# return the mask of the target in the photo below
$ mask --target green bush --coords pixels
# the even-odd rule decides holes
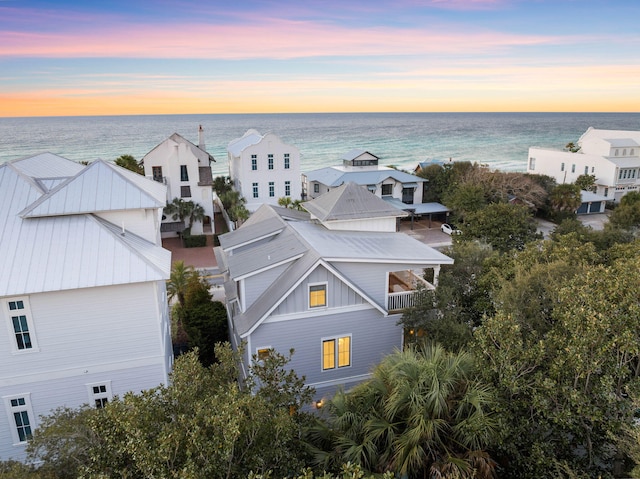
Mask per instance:
[[[207,242],[206,235],[191,235],[190,228],[186,228],[182,233],[183,247],[188,248],[199,247],[206,246]]]

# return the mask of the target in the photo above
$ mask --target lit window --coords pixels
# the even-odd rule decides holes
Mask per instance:
[[[274,158],[273,154],[268,154],[268,168],[269,170],[273,170],[274,168]]]
[[[33,332],[33,328],[30,311],[27,298],[16,299],[7,300],[5,303],[9,313],[10,325],[15,340],[12,344],[15,352],[30,351],[36,350],[37,346]]]
[[[290,155],[289,153],[285,153],[284,156],[284,169],[289,169],[290,167]]]
[[[253,198],[257,198],[259,197],[258,184],[259,183],[252,183],[252,190]]]
[[[309,308],[324,307],[327,305],[326,298],[326,284],[322,284],[318,285],[309,285]]]
[[[326,339],[322,341],[322,366],[323,370],[328,370],[338,368],[347,367],[351,365],[351,336],[345,336],[336,338]]]
[[[262,361],[263,361],[268,358],[271,354],[271,352],[272,348],[268,347],[263,347],[265,348],[258,348],[256,354],[257,360]]]
[[[275,189],[274,182],[269,182],[268,187],[269,185],[269,197],[274,197],[275,195]]]
[[[98,409],[104,408],[107,404],[112,398],[111,384],[110,380],[105,382],[97,383],[86,384],[89,398],[89,403]]]
[[[189,181],[187,167],[187,165],[180,165],[180,171],[181,181]]]
[[[256,169],[257,171],[257,155],[251,155],[251,169],[255,171]]]
[[[291,188],[290,181],[285,181],[285,196],[287,197],[291,196]]]
[[[10,424],[12,424],[11,432],[14,444],[26,443],[32,436],[32,431],[35,427],[33,421],[33,413],[31,409],[30,394],[23,394],[18,396],[14,396],[4,397],[5,405],[9,418]]]

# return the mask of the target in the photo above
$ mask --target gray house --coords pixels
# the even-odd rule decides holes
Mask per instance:
[[[338,387],[349,388],[368,377],[372,367],[383,357],[403,345],[403,330],[398,324],[402,309],[412,305],[419,287],[435,288],[441,264],[453,264],[452,259],[403,233],[380,231],[380,221],[373,212],[396,220],[398,212],[362,187],[350,183],[330,191],[331,198],[323,197],[305,204],[312,213],[307,219],[280,216],[280,209],[265,205],[259,208],[241,228],[220,237],[220,247],[216,248],[218,263],[225,276],[226,301],[233,347],[245,342],[245,361],[268,354],[270,349],[287,353],[292,347],[295,352],[290,366],[317,390],[317,401],[331,396]],[[425,268],[433,269],[433,285],[422,278]],[[346,219],[358,225],[356,231],[344,230]],[[369,220],[376,231],[366,231],[365,223]]]

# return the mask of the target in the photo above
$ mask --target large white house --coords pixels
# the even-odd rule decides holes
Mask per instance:
[[[5,325],[0,327],[0,460],[25,460],[25,444],[33,434],[37,434],[38,418],[61,406],[76,407],[85,404],[100,408],[113,397],[131,391],[138,392],[167,382],[173,359],[165,284],[170,272],[170,252],[161,247],[159,229],[166,193],[165,185],[98,159],[86,167],[48,152],[0,165],[0,321]]]
[[[230,178],[234,187],[246,200],[246,208],[251,212],[255,211],[263,204],[277,205],[280,197],[288,197],[294,200],[301,200],[302,191],[300,161],[300,153],[297,147],[285,143],[273,133],[267,133],[263,135],[254,129],[250,129],[242,137],[232,140],[227,146]]]
[[[201,125],[198,132],[198,145],[194,144],[177,133],[175,133],[155,147],[142,158],[145,175],[167,186],[167,196],[166,201],[170,202],[177,198],[193,202],[200,205],[204,208],[204,219],[191,225],[191,234],[202,234],[205,230],[213,232],[214,216],[211,162],[216,160],[205,150],[204,133]],[[175,236],[175,231],[182,231],[186,225],[180,220],[167,215],[162,221],[161,230],[164,236]]]
[[[640,187],[640,131],[610,130],[595,129],[591,126],[580,138],[577,143],[580,148],[577,152],[564,151],[534,147],[529,148],[527,172],[533,174],[542,174],[554,177],[557,183],[573,183],[581,175],[595,175],[596,193],[610,201],[618,202],[623,195],[630,191],[637,191]]]
[[[221,246],[214,250],[225,279],[226,300],[232,345],[237,348],[244,341],[244,364],[269,354],[272,349],[284,353],[293,348],[295,353],[289,366],[301,376],[305,376],[307,385],[314,387],[318,406],[340,387],[349,388],[370,377],[371,370],[384,356],[403,346],[403,327],[398,323],[404,309],[414,304],[422,288],[433,289],[436,285],[441,265],[454,263],[452,259],[411,237],[395,231],[397,218],[406,215],[354,183],[347,183],[304,205],[310,214],[305,217],[286,214],[286,209],[263,205],[238,230],[219,236]],[[426,282],[423,273],[424,269],[432,269],[433,283]]]

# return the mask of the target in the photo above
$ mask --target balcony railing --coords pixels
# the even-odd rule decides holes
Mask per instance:
[[[411,270],[403,271],[390,273],[389,278],[389,289],[387,303],[387,308],[389,312],[395,312],[415,306],[420,292],[426,290],[432,290],[436,287]]]

